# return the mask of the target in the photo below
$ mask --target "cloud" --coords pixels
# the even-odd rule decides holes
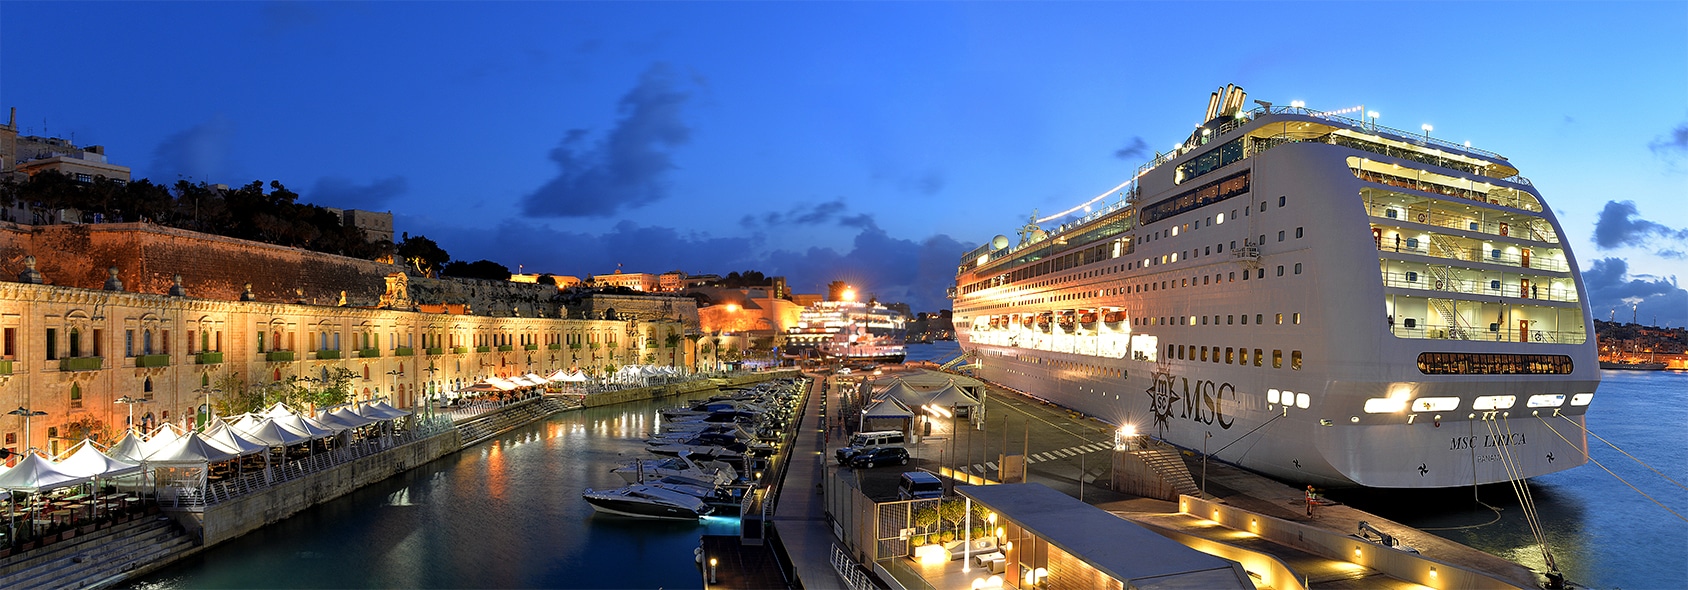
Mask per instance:
[[[1594,316],[1602,319],[1613,316],[1613,310],[1624,311],[1632,305],[1637,305],[1637,316],[1649,323],[1655,315],[1660,325],[1688,326],[1688,291],[1678,285],[1675,277],[1629,276],[1626,260],[1614,257],[1595,260],[1591,268],[1581,275],[1589,296],[1590,306]]]
[[[407,191],[407,180],[400,176],[392,176],[372,181],[368,184],[358,185],[345,177],[329,176],[318,179],[312,190],[307,193],[308,201],[319,206],[347,209],[372,210],[380,210],[395,197]]]
[[[1602,249],[1609,249],[1627,246],[1632,247],[1647,247],[1656,237],[1668,240],[1688,240],[1688,229],[1679,230],[1654,222],[1643,219],[1635,219],[1639,214],[1633,201],[1608,201],[1599,214],[1595,225],[1594,238],[1597,246]],[[1669,257],[1664,252],[1675,252],[1667,249],[1659,255]]]
[[[652,65],[620,102],[621,118],[612,129],[593,142],[587,129],[569,130],[560,144],[549,156],[560,167],[558,176],[522,199],[522,210],[529,215],[547,217],[598,217],[654,203],[668,197],[667,172],[675,168],[669,150],[687,143],[692,132],[680,115],[690,95],[680,90],[671,67],[659,62]]]
[[[769,212],[759,215],[747,214],[740,219],[740,226],[749,229],[758,229],[762,228],[775,229],[792,225],[819,225],[832,221],[849,208],[841,198],[833,200],[814,204],[799,204],[784,212]]]
[[[1688,153],[1688,121],[1675,127],[1668,135],[1657,138],[1649,144],[1650,149],[1657,154],[1667,154],[1674,153],[1679,155]]]
[[[519,263],[530,271],[582,277],[614,271],[618,262],[626,271],[661,272],[677,269],[696,274],[755,269],[771,275],[786,276],[791,287],[805,293],[823,292],[828,281],[845,280],[884,302],[907,302],[915,310],[934,311],[950,307],[944,291],[953,281],[956,260],[967,248],[944,234],[918,239],[893,237],[879,227],[869,214],[847,217],[860,226],[849,249],[813,247],[802,249],[769,249],[770,233],[756,232],[746,236],[726,237],[622,221],[600,234],[558,230],[522,219],[501,223],[496,231],[465,226],[447,219],[412,218],[401,214],[398,224],[411,229],[411,235],[427,235],[459,260],[491,259],[513,268]]]
[[[230,142],[235,131],[234,123],[220,113],[206,121],[165,138],[154,150],[152,169],[148,176],[162,183],[172,183],[175,176],[211,182],[226,181],[231,171],[227,155],[231,152]]]
[[[946,176],[943,171],[935,168],[913,171],[895,165],[881,164],[870,174],[870,181],[890,186],[901,192],[930,196],[937,194],[946,186]]]
[[[1148,144],[1140,137],[1133,136],[1128,142],[1126,146],[1114,152],[1115,157],[1123,160],[1136,161],[1143,159],[1149,152]]]

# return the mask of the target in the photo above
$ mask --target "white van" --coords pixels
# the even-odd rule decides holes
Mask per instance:
[[[857,433],[850,438],[849,446],[838,449],[835,454],[839,464],[846,464],[850,457],[863,450],[878,447],[904,445],[906,438],[902,431],[870,431]]]

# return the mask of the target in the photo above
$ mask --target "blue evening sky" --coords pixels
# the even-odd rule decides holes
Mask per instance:
[[[797,291],[819,292],[828,280],[845,279],[888,301],[906,300],[922,311],[948,307],[942,293],[962,252],[1021,224],[1034,208],[1046,214],[1075,205],[1128,179],[1139,165],[1190,133],[1214,87],[1237,83],[1254,99],[1332,110],[1361,105],[1381,113],[1380,123],[1412,131],[1429,122],[1436,136],[1501,153],[1532,179],[1561,217],[1589,284],[1596,317],[1638,301],[1643,322],[1688,323],[1688,293],[1677,284],[1688,263],[1688,3],[549,3],[207,3],[0,2],[0,107],[17,107],[20,132],[107,146],[110,159],[160,183],[185,178],[234,185],[278,179],[313,204],[393,212],[397,231],[432,237],[457,258],[576,276],[613,271],[717,273],[750,269],[789,276]]]

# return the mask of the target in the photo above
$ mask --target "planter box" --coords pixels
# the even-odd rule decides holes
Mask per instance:
[[[103,357],[81,357],[79,358],[67,358],[61,359],[59,367],[61,371],[75,371],[98,370],[102,368]]]
[[[272,351],[265,354],[265,360],[269,362],[290,362],[295,360],[295,356],[294,351]]]
[[[336,360],[341,358],[341,351],[335,350],[317,350],[315,353],[315,358],[319,360]]]
[[[196,355],[196,364],[220,364],[224,361],[222,352],[203,352]]]
[[[468,352],[468,348],[464,346],[453,347],[452,352],[455,354],[465,354]]]
[[[491,350],[489,346],[477,346],[474,350],[478,353],[485,353]]]
[[[380,351],[375,348],[368,348],[359,350],[359,358],[376,358],[380,356]]]
[[[414,355],[414,349],[410,347],[398,347],[394,349],[394,356],[410,356]]]
[[[425,349],[426,354],[436,356],[444,354],[444,349],[440,347],[432,347]]]
[[[9,375],[13,374],[13,360],[0,360],[0,375]]]
[[[561,343],[551,343],[546,346],[550,350],[561,350]],[[9,367],[9,360],[8,365]]]
[[[508,352],[513,350],[513,345],[499,345],[496,349],[500,352]]]
[[[538,344],[528,344],[524,346],[524,350],[531,351],[538,350]]]
[[[167,354],[154,354],[152,355],[143,355],[135,357],[135,367],[164,367],[170,365],[170,356]]]

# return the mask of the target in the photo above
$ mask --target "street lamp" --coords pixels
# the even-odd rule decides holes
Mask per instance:
[[[130,396],[126,395],[115,400],[114,403],[124,404],[128,406],[128,421],[126,425],[128,429],[134,429],[133,416],[133,405],[140,404],[150,403],[151,400],[134,398]]]
[[[46,412],[30,410],[21,406],[17,409],[6,413],[22,417],[24,421],[25,445],[25,452],[26,454],[33,448],[30,442],[30,427],[29,425],[31,417],[48,415]]]
[[[431,363],[425,370],[429,373],[429,382],[425,392],[424,403],[425,401],[425,408],[431,418],[433,412],[432,403],[433,390],[438,387],[435,381],[435,374],[438,370],[435,364]]]
[[[401,368],[392,370],[386,372],[390,379],[390,390],[389,395],[395,403],[398,401],[397,394],[396,381],[397,377],[403,375],[402,366]]]
[[[220,393],[220,390],[207,386],[203,386],[194,390],[195,393],[199,393],[205,396],[204,415],[204,420],[201,425],[201,430],[208,426],[215,417],[214,409],[211,403],[211,395],[214,391]],[[308,377],[301,379],[309,379]]]

